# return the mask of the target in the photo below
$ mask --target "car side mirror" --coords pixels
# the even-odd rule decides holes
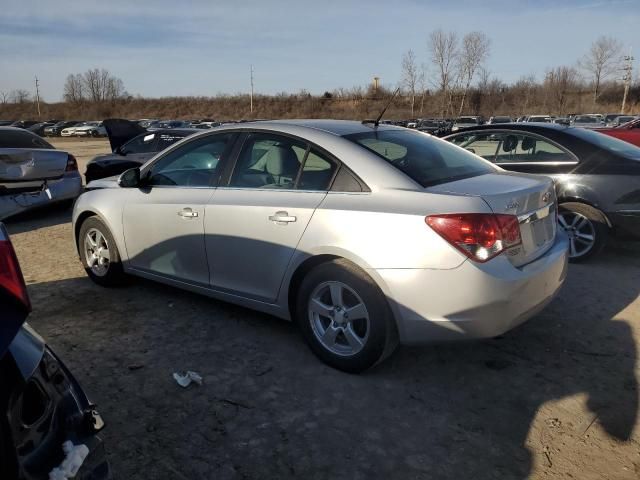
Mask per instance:
[[[132,169],[127,170],[120,175],[117,182],[120,187],[125,188],[134,188],[139,186],[141,182],[140,171],[140,167],[130,168]]]

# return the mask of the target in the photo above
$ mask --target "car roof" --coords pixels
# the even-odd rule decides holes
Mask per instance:
[[[494,130],[498,129],[503,130],[519,130],[536,132],[536,131],[541,133],[547,131],[561,131],[569,129],[570,127],[565,125],[552,123],[540,122],[520,122],[516,123],[505,123],[496,125],[492,124],[487,124],[461,129],[455,132],[454,134],[467,131],[486,130]]]
[[[254,122],[247,122],[240,124],[232,125],[241,128],[259,128],[267,125],[275,127],[280,126],[292,126],[303,127],[326,132],[334,135],[341,136],[365,132],[375,129],[380,130],[404,130],[404,128],[392,125],[382,124],[376,127],[372,123],[363,123],[358,121],[348,120],[316,119],[287,119],[285,120],[273,120]]]

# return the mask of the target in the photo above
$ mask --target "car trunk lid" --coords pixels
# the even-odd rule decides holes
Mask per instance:
[[[437,192],[480,197],[486,202],[494,213],[517,215],[519,223],[522,244],[511,248],[505,253],[514,266],[521,266],[535,260],[545,253],[554,244],[557,226],[557,208],[554,185],[551,179],[546,177],[520,174],[515,174],[504,172],[483,175],[456,181],[432,187],[428,190]]]
[[[112,152],[116,153],[119,148],[125,143],[138,135],[148,131],[137,123],[124,119],[108,119],[103,121],[103,125],[106,129],[112,151]]]
[[[0,148],[0,183],[50,180],[59,178],[63,176],[66,168],[69,157],[68,153],[63,151],[48,149],[31,149],[9,148]]]

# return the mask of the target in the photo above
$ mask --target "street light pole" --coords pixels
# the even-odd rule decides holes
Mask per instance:
[[[253,113],[253,103],[254,87],[253,74],[254,70],[253,69],[253,65],[251,65],[250,70],[251,94],[250,92],[250,112]]]

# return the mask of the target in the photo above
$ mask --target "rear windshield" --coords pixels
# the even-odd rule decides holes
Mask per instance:
[[[640,148],[634,145],[602,133],[587,129],[576,128],[573,128],[566,130],[575,136],[580,138],[603,149],[631,159],[640,160]]]
[[[459,117],[456,121],[456,123],[467,123],[476,124],[478,123],[478,119],[473,117]]]
[[[419,184],[425,187],[485,174],[495,172],[495,167],[473,154],[442,140],[434,138],[425,134],[408,130],[375,130],[368,132],[348,135],[344,137],[372,152],[403,172]]]
[[[54,147],[37,135],[24,130],[0,130],[0,148],[49,149],[53,149]]]

